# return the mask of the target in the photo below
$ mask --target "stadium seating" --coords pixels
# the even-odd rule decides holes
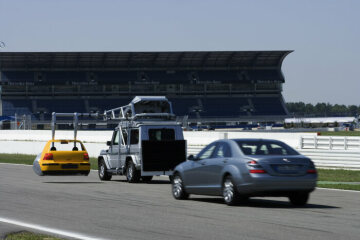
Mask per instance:
[[[282,104],[282,100],[278,97],[253,97],[249,98],[243,97],[202,97],[170,97],[169,99],[172,103],[174,113],[179,116],[185,116],[183,115],[194,116],[198,113],[200,117],[210,118],[217,117],[236,118],[236,117],[252,115],[253,116],[280,115],[286,115],[286,112]],[[133,96],[119,98],[104,98],[98,99],[90,98],[86,104],[84,99],[80,98],[74,99],[40,99],[34,100],[37,108],[33,113],[32,104],[30,100],[19,99],[3,100],[3,116],[11,116],[15,114],[25,114],[30,115],[39,111],[49,114],[53,112],[81,112],[98,111],[100,112],[128,104],[132,100]]]
[[[189,115],[194,115],[196,111],[200,109],[197,98],[169,98],[172,104],[173,111],[176,115],[180,116]]]
[[[2,101],[3,105],[3,115],[6,116],[14,116],[15,114],[20,115],[32,115],[32,105],[31,101],[27,100],[20,100],[16,99],[18,100],[4,100]]]
[[[159,95],[167,95],[172,103],[174,113],[179,116],[183,116],[207,118],[238,118],[242,116],[262,116],[275,115],[282,116],[286,115],[281,96],[277,94],[272,97],[263,97],[258,93],[256,97],[238,95],[242,91],[255,91],[254,81],[266,81],[258,85],[260,94],[260,86],[282,79],[278,70],[258,70],[236,71],[217,70],[211,71],[161,71],[136,71],[52,72],[42,72],[42,81],[38,81],[30,86],[26,86],[22,83],[34,81],[36,76],[35,72],[3,72],[3,81],[16,83],[6,85],[6,91],[10,94],[17,94],[18,98],[3,99],[3,115],[26,114],[36,114],[43,111],[48,115],[52,112],[84,112],[103,111],[128,104],[135,95],[154,95],[155,91]],[[30,101],[21,96],[23,91],[31,89],[31,95],[37,98]],[[238,92],[235,97],[229,91]],[[132,86],[128,87],[130,81]],[[79,92],[81,96],[77,97]],[[106,94],[106,98],[102,97]],[[60,99],[55,97],[65,98]]]
[[[124,72],[114,71],[111,71],[107,72],[94,72],[94,80],[100,84],[128,84],[129,81],[133,81],[132,82],[137,80],[137,72]]]
[[[203,113],[202,111],[200,116],[209,117],[217,117],[221,116],[226,117],[237,117],[241,115],[248,115],[243,107],[249,105],[247,98],[238,98],[228,97],[229,98],[220,97],[218,98],[204,98],[203,97],[202,102],[204,109]]]
[[[102,99],[89,99],[89,108],[93,111],[97,111],[102,112],[105,110],[107,110],[115,108],[129,104],[129,103],[133,98],[134,97],[129,97],[127,98],[120,98]]]
[[[86,80],[86,73],[84,72],[45,72],[44,75],[44,81],[45,81],[50,84],[59,85],[72,85],[72,82],[85,82]]]
[[[189,72],[181,71],[168,71],[170,72],[162,71],[154,71],[150,72],[146,72],[145,75],[147,79],[145,80],[149,81],[162,83],[173,84],[180,84],[189,83],[190,80],[189,75],[190,74]]]
[[[281,103],[281,99],[278,97],[255,97],[257,98],[252,98],[252,102],[254,106],[255,112],[254,110],[253,115],[286,115],[285,109],[284,108]]]
[[[279,72],[276,70],[258,70],[254,71],[248,71],[248,74],[251,80],[258,81],[268,81],[281,80],[281,76]]]
[[[7,72],[2,72],[2,81],[7,82],[33,82],[34,80],[34,73],[32,72],[20,72],[22,71],[17,72],[9,71],[5,71]]]
[[[38,99],[37,102],[37,108],[46,109],[48,113],[57,112],[67,113],[78,112],[84,112],[86,111],[83,99]]]

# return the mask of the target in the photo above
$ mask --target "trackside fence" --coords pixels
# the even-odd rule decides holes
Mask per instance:
[[[360,137],[352,137],[324,136],[301,136],[300,139],[300,149],[318,149],[339,150],[356,150],[360,151]]]
[[[360,150],[346,150],[342,149],[342,150],[311,148],[313,149],[297,149],[300,153],[312,159],[317,167],[320,168],[343,169],[356,170],[360,170]],[[198,153],[202,148],[207,145],[188,145],[187,149],[188,155],[192,154],[194,155]]]

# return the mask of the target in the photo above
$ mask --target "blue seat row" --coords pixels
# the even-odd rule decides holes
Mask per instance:
[[[170,97],[169,99],[172,103],[174,113],[179,116],[185,116],[216,117],[220,118],[222,117],[233,118],[250,115],[256,116],[265,115],[285,115],[286,113],[280,97],[186,97]],[[36,114],[40,112],[44,112],[48,114],[52,112],[83,112],[96,111],[100,112],[128,104],[133,98],[132,96],[119,98],[83,99],[45,99],[27,100],[21,99],[3,100],[3,115],[7,115],[11,116],[15,114]]]

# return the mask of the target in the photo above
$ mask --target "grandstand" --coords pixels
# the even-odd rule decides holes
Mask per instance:
[[[189,122],[223,123],[232,122],[271,122],[282,121],[288,114],[282,95],[282,86],[284,79],[281,69],[283,60],[292,51],[198,51],[194,52],[0,52],[0,116],[31,115],[34,122],[43,122],[49,119],[51,112],[101,112],[105,110],[127,104],[136,95],[165,95],[172,101],[173,109],[176,115],[188,117]]]

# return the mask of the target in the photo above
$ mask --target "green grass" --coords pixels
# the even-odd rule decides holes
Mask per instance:
[[[37,234],[28,232],[20,232],[18,233],[12,233],[6,236],[5,240],[60,240],[62,239],[58,238],[46,235],[41,234]]]
[[[360,131],[340,131],[338,132],[320,132],[321,136],[360,136]]]
[[[0,154],[0,162],[5,163],[21,164],[32,165],[36,155],[17,154]],[[92,169],[98,169],[97,158],[90,158],[91,168]]]
[[[321,181],[341,182],[360,182],[360,171],[356,171],[339,169],[333,170],[335,169],[318,169],[318,180]]]
[[[17,154],[16,154],[0,154],[0,162],[6,163],[23,164],[32,165],[34,160],[36,156],[36,155]]]

